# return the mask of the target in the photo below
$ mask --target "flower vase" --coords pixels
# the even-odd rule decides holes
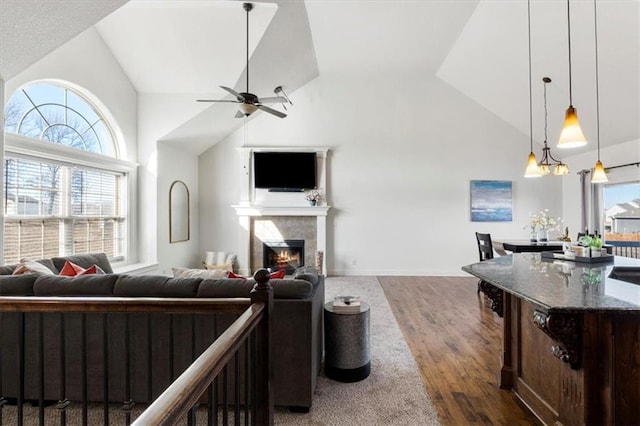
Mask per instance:
[[[535,243],[537,243],[538,239],[537,234],[535,230],[532,230],[531,233],[530,238],[530,242]]]
[[[538,231],[538,241],[541,242],[548,242],[549,240],[549,230],[547,229],[542,229]]]
[[[311,206],[316,206],[317,204],[317,200],[309,200],[310,207]]]

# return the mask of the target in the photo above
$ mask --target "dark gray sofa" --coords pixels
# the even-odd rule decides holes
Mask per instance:
[[[131,397],[136,402],[150,402],[204,350],[236,317],[229,315],[190,315],[130,314],[128,321],[125,314],[108,314],[109,399],[117,403],[125,400],[126,359],[128,353],[132,374]],[[292,279],[274,279],[270,281],[274,294],[274,304],[272,328],[273,391],[275,404],[304,409],[310,407],[320,368],[323,349],[322,313],[324,297],[324,277],[318,275],[314,268],[302,268],[297,270]],[[85,268],[97,263],[107,275],[89,275],[70,278],[57,275],[9,275],[16,265],[0,267],[0,295],[43,296],[90,296],[195,298],[248,297],[254,284],[253,280],[225,279],[176,278],[159,275],[115,275],[104,253],[67,258],[72,262]],[[17,397],[17,381],[18,314],[3,313],[0,325],[0,344],[2,359],[1,396]],[[61,315],[44,313],[45,343],[45,400],[60,399],[60,345]],[[103,400],[103,358],[102,354],[103,320],[101,314],[89,314],[86,319],[88,330],[88,399],[98,401]],[[66,397],[71,400],[81,400],[81,329],[81,314],[69,314],[65,316],[67,383]],[[36,375],[28,371],[38,371],[37,338],[39,331],[39,322],[36,314],[25,314],[25,360],[26,368],[25,399],[37,399],[39,387]],[[57,273],[63,267],[66,257],[38,261]],[[127,328],[130,335],[130,352],[126,352],[125,338]],[[169,333],[170,328],[174,331],[172,339]],[[147,344],[150,335],[152,344]]]

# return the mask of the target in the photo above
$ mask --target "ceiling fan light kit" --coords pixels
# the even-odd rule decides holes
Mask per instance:
[[[249,91],[249,13],[253,8],[253,3],[243,3],[242,7],[246,12],[246,92],[238,92],[228,87],[219,86],[224,90],[236,97],[236,100],[215,100],[199,99],[198,102],[215,102],[238,103],[239,112],[236,115],[237,118],[247,117],[258,110],[263,111],[283,119],[287,115],[263,104],[268,103],[280,103],[284,105],[285,102],[291,103],[288,97],[279,97],[281,96],[263,98],[259,98],[254,94]],[[281,85],[277,87],[282,91]]]

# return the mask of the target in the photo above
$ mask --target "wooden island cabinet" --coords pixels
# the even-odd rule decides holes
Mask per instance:
[[[500,388],[511,389],[526,406],[546,425],[640,425],[640,260],[618,257],[607,262],[585,263],[544,258],[538,253],[520,253],[465,266],[461,269],[484,281],[483,286],[495,286],[494,291],[488,293],[497,309],[502,309],[504,321],[503,348],[498,380]]]

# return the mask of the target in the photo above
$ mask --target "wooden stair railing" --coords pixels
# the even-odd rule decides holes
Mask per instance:
[[[268,283],[269,274],[263,269],[256,272],[254,276],[257,282],[251,294],[252,304],[191,366],[136,419],[133,426],[154,425],[173,425],[195,405],[198,399],[202,395],[247,338],[251,330],[258,329],[258,347],[256,371],[258,375],[256,385],[256,415],[253,419],[253,424],[266,425],[273,425],[273,400],[270,388],[270,323],[269,318],[273,305],[273,297],[272,290]]]
[[[253,344],[256,348],[255,363],[251,368],[253,373],[254,406],[251,415],[252,424],[273,425],[273,398],[270,386],[271,369],[270,346],[270,315],[273,308],[273,293],[269,282],[269,273],[265,270],[258,270],[254,276],[257,282],[249,298],[136,298],[110,297],[71,297],[0,296],[0,313],[7,312],[19,313],[21,317],[20,357],[24,356],[24,323],[24,313],[75,313],[90,314],[128,313],[199,314],[234,314],[240,316],[135,420],[134,425],[174,425],[180,417],[187,417],[207,389],[212,389],[214,380],[235,354],[236,368],[236,381],[239,373],[238,351],[251,334],[255,333]],[[23,414],[24,402],[20,390],[17,403],[17,424],[22,426],[24,419]],[[61,400],[58,405],[61,410],[61,425],[66,423],[65,409],[69,401]],[[39,403],[39,414],[40,424],[44,424],[44,401],[41,395]],[[87,424],[87,400],[82,400],[82,423]],[[2,412],[6,403],[0,393],[0,425],[2,425]],[[21,378],[20,389],[23,385],[24,375],[23,361],[20,361]],[[108,420],[108,397],[105,403],[105,424]],[[215,405],[219,402],[210,396],[208,404]],[[236,418],[238,414],[239,401],[236,394]],[[127,411],[126,425],[130,423],[130,415]],[[40,373],[44,375],[44,366],[40,366]],[[246,366],[249,365],[247,348]],[[215,418],[212,424],[218,424]]]

